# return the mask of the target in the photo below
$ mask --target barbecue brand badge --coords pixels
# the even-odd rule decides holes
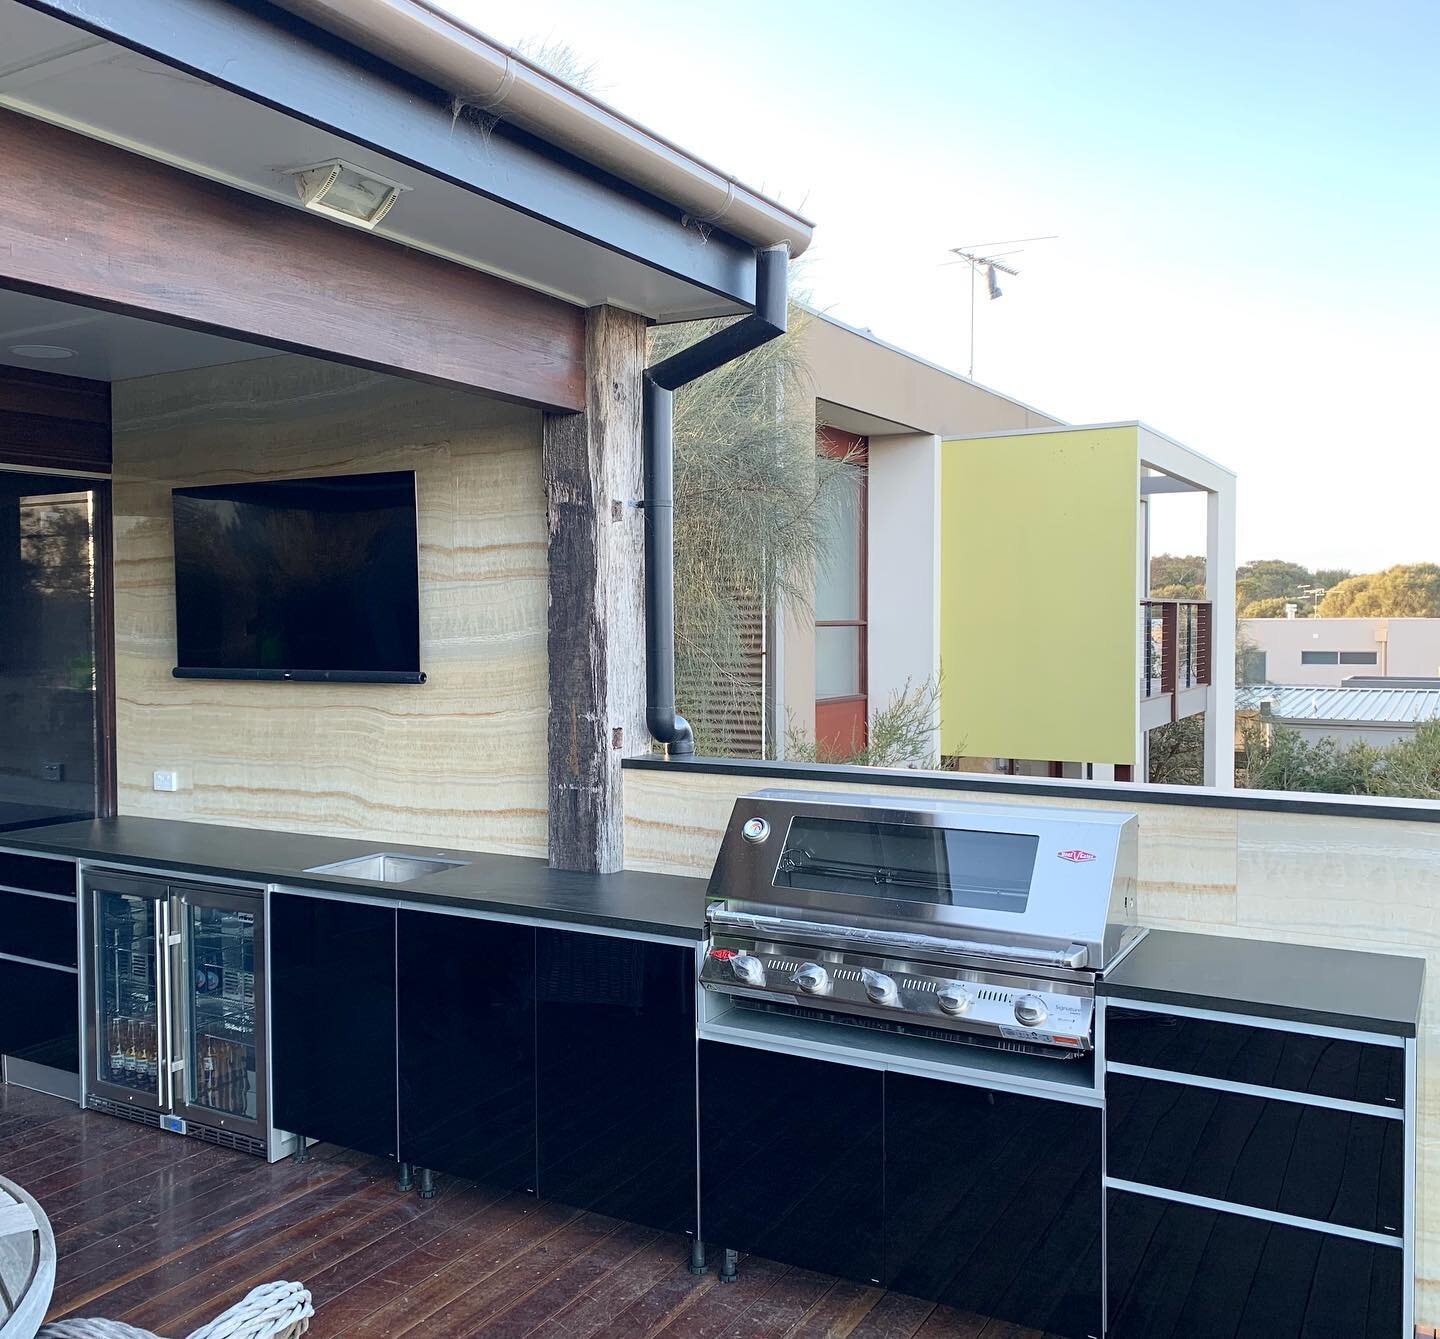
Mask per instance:
[[[1058,852],[1058,857],[1072,863],[1083,863],[1093,861],[1097,858],[1094,853],[1081,849],[1073,848]]]

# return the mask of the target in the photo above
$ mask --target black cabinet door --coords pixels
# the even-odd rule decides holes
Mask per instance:
[[[1399,1245],[1382,1245],[1127,1192],[1109,1191],[1107,1216],[1109,1339],[1393,1339],[1400,1335],[1403,1315],[1403,1253]]]
[[[395,982],[396,910],[390,906],[275,893],[271,898],[270,931],[272,1064],[274,1124],[279,1128],[380,1156],[396,1156],[397,1119]]]
[[[506,1188],[535,1189],[535,1025],[534,986],[535,930],[530,927],[405,909],[398,914],[398,1049],[400,1156],[405,1161]]]
[[[878,1071],[709,1041],[700,1046],[701,1174],[701,1231],[712,1248],[731,1248],[868,1283],[880,1283],[884,1276],[884,1180],[883,1075]]]
[[[695,957],[693,949],[595,934],[539,929],[536,959],[538,1159],[539,1193],[544,1197],[664,1230],[694,1232],[696,1212],[695,1155]]]
[[[885,1208],[888,1284],[894,1289],[1050,1334],[1099,1339],[1102,1320],[1102,1255],[1101,1112],[1093,1108],[891,1073],[885,1079]]]
[[[78,977],[76,973],[0,959],[0,1053],[48,1067],[79,1074]]]

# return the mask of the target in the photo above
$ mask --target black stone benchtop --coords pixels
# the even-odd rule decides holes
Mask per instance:
[[[1155,929],[1102,980],[1100,995],[1407,1037],[1416,1037],[1421,1014],[1425,964],[1424,958]]]
[[[555,870],[537,858],[311,835],[183,821],[122,817],[0,832],[0,847],[199,875],[486,911],[492,913],[699,941],[703,937],[704,879],[633,872],[598,875]],[[442,856],[469,861],[464,866],[399,884],[303,872],[308,868],[382,851],[415,856]]]

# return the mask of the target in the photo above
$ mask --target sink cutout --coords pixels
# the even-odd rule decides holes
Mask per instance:
[[[369,881],[392,883],[407,883],[420,878],[468,865],[467,860],[438,857],[423,857],[385,852],[379,852],[306,869],[304,873],[341,875]]]

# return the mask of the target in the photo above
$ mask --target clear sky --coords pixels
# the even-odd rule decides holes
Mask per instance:
[[[824,310],[962,372],[969,362],[967,269],[943,264],[952,245],[1059,233],[1010,259],[1023,273],[1003,282],[1004,298],[978,301],[975,378],[1074,422],[1139,418],[1235,469],[1240,477],[1239,555],[1368,569],[1403,561],[1440,560],[1440,253],[1440,0],[1209,0],[1011,0],[1007,3],[753,3],[699,6],[652,0],[447,0],[451,8],[500,41],[564,41],[595,68],[594,91],[649,126],[815,219],[818,231],[801,279]],[[1163,533],[1159,545],[1184,547],[1190,531]]]

